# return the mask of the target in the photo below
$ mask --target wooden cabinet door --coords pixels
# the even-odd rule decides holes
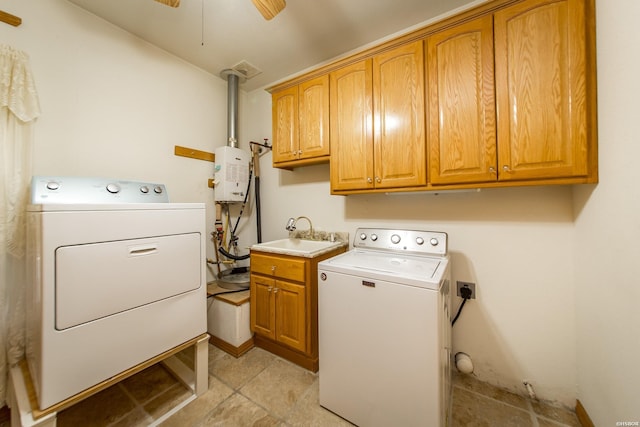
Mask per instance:
[[[586,40],[584,0],[527,0],[496,12],[494,17],[496,84],[498,116],[498,168],[499,180],[518,180],[534,178],[556,178],[588,175],[586,68]]]
[[[426,152],[425,129],[424,87],[424,50],[422,40],[384,52],[373,57],[374,154],[374,179],[376,188],[393,188],[426,185]]]
[[[250,277],[250,318],[251,330],[257,334],[273,339],[276,338],[276,316],[274,291],[276,288],[276,283],[275,279],[266,278],[261,276],[252,274]]]
[[[299,106],[298,122],[299,124],[299,158],[301,159],[325,156],[330,155],[329,132],[329,78],[328,74],[300,84],[298,88]]]
[[[373,112],[372,101],[372,60],[364,60],[330,73],[330,119],[331,149],[330,176],[332,190],[348,190],[373,188],[373,131],[372,116]]]
[[[432,35],[426,40],[427,50],[426,60],[428,101],[428,125],[429,181],[433,184],[488,182],[496,180],[496,134],[494,84],[493,22],[491,14]]]
[[[298,134],[298,87],[296,86],[273,94],[272,99],[273,145],[273,163],[296,160],[298,156],[299,139]]]
[[[293,348],[304,352],[307,350],[306,339],[306,328],[305,307],[306,301],[305,286],[289,282],[281,281],[276,281],[275,300],[276,335],[275,339],[279,342]]]

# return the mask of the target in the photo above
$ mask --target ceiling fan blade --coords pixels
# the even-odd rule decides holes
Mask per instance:
[[[285,0],[252,0],[253,3],[266,20],[270,20],[274,17],[285,8],[286,4]]]
[[[162,4],[176,8],[180,5],[180,0],[154,0]]]

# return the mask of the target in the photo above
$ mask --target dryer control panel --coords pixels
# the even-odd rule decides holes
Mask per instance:
[[[86,177],[33,176],[31,187],[31,204],[73,204],[138,203],[169,203],[166,187],[162,184],[111,179],[106,178]]]

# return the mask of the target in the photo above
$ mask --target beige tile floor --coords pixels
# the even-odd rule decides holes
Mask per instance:
[[[237,359],[210,345],[209,350],[209,390],[163,423],[162,426],[222,426],[226,427],[239,426],[351,426],[347,422],[318,405],[318,376],[256,347]],[[159,363],[58,414],[58,427],[95,426],[146,426],[189,397],[190,392]],[[530,426],[535,427],[580,426],[577,418],[572,412],[539,404],[528,399],[499,389],[476,380],[472,377],[455,375],[454,382],[452,412],[452,426]],[[187,351],[178,356],[187,363],[192,363],[191,352]]]

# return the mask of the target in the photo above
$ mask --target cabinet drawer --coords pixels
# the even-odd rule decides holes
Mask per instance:
[[[275,256],[252,253],[251,256],[251,272],[265,275],[275,277],[287,279],[300,282],[304,282],[306,280],[305,273],[305,261],[293,258]]]

